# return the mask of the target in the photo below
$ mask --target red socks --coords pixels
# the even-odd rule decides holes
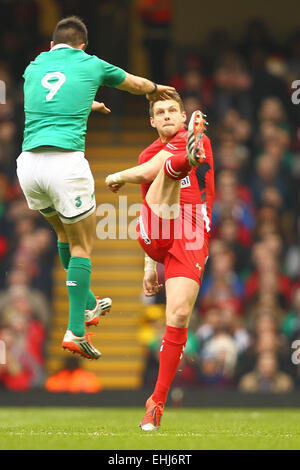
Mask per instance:
[[[191,169],[186,154],[180,154],[178,155],[169,157],[165,162],[164,169],[166,175],[172,179],[176,180],[180,180],[186,177],[189,173]]]
[[[156,403],[160,402],[165,403],[167,398],[168,392],[177,370],[178,365],[180,361],[183,350],[187,340],[187,328],[178,328],[167,325],[160,352],[159,371],[157,380],[152,398]]]

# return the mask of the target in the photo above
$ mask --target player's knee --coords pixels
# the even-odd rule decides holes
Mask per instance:
[[[179,305],[175,307],[174,307],[170,313],[169,317],[174,327],[181,328],[183,328],[187,326],[190,315],[190,307],[187,305]]]
[[[180,180],[184,177],[182,177],[182,173],[183,172],[174,170],[172,166],[172,158],[170,157],[165,161],[164,168],[164,172],[166,176],[172,180]]]

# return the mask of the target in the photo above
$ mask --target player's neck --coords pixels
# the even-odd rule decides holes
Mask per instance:
[[[174,134],[168,136],[162,135],[164,134],[159,133],[159,137],[160,137],[162,143],[167,143],[173,139],[176,135],[181,129],[182,131],[183,127],[179,128]]]
[[[162,143],[166,143],[170,141],[171,139],[172,141],[173,136],[166,138],[168,137],[165,137],[161,136],[160,139]]]
[[[166,136],[165,136],[161,134],[159,134],[160,140],[161,138],[162,143],[167,143],[172,140],[177,133],[178,131],[173,134],[174,135]]]

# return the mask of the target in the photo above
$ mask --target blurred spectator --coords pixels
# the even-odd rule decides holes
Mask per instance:
[[[257,312],[257,316],[251,329],[252,337],[248,348],[243,351],[239,358],[236,371],[236,378],[238,378],[252,370],[260,355],[264,353],[270,353],[274,354],[279,362],[279,367],[289,374],[291,370],[290,351],[288,343],[283,335],[280,335],[279,329],[280,319],[276,318],[271,312]]]
[[[249,346],[249,336],[246,330],[237,316],[235,308],[231,305],[225,305],[221,308],[212,308],[207,311],[201,325],[197,329],[196,333],[200,346],[199,356],[200,360],[200,366],[198,379],[202,385],[232,385],[238,356]]]
[[[218,174],[215,199],[213,208],[212,221],[214,228],[216,229],[222,218],[226,216],[231,216],[239,223],[239,239],[243,245],[248,246],[251,242],[251,233],[254,227],[254,209],[252,205],[252,201],[248,201],[248,191],[242,186],[238,185],[237,176],[233,171],[223,170]]]
[[[252,254],[252,258],[254,265],[254,269],[247,279],[245,285],[245,297],[248,301],[263,292],[267,292],[276,295],[279,300],[282,307],[286,307],[290,301],[291,293],[291,282],[287,276],[280,271],[280,267],[277,259],[272,252],[270,248],[268,249],[266,242],[260,242],[255,244]]]
[[[3,310],[11,305],[12,305],[15,300],[18,301],[20,300],[19,305],[23,301],[29,304],[33,315],[41,321],[45,325],[47,325],[49,321],[50,311],[48,302],[43,293],[39,290],[31,288],[29,284],[30,280],[26,272],[23,268],[17,268],[10,271],[7,280],[7,289],[4,291],[0,291],[0,324]]]
[[[212,338],[206,342],[200,353],[201,366],[200,371],[200,383],[211,383],[212,378],[217,383],[230,384],[233,376],[237,359],[237,346],[234,340],[228,332],[224,329],[218,329]]]
[[[235,300],[238,306],[239,306],[244,294],[243,289],[243,284],[234,269],[234,255],[231,249],[224,243],[217,255],[211,255],[210,262],[210,269],[203,281],[200,293],[200,305],[204,310],[211,307],[220,305],[222,303],[229,300]]]
[[[200,108],[201,108],[201,104],[200,99],[197,95],[192,95],[194,94],[190,95],[186,95],[186,96],[184,99],[184,105],[187,118],[186,119],[186,123],[188,123],[191,117],[193,112]]]
[[[5,326],[0,328],[0,339],[5,342],[6,348],[6,365],[0,365],[0,385],[4,385],[5,388],[15,391],[25,391],[29,390],[33,387],[41,387],[44,382],[44,375],[43,364],[40,360],[41,351],[35,347],[40,347],[44,340],[43,333],[38,324],[34,325],[25,318],[15,315]]]
[[[285,254],[286,254],[284,262],[285,267],[287,275],[294,281],[298,281],[300,274],[300,249],[299,245],[300,227],[300,218],[298,214],[294,219],[292,225],[292,231],[293,237],[286,239],[290,242],[285,245]]]
[[[239,384],[239,389],[244,392],[250,393],[259,392],[286,393],[292,391],[294,386],[291,377],[279,370],[275,354],[268,352],[259,355],[255,370],[243,376]]]
[[[258,111],[258,118],[261,123],[267,123],[272,124],[277,127],[282,129],[289,130],[290,128],[288,124],[286,112],[285,111],[282,102],[276,97],[269,96],[263,100]]]
[[[248,199],[251,200],[252,196],[250,191],[245,189],[245,184],[247,177],[247,170],[249,161],[248,158],[249,154],[248,150],[245,145],[238,144],[232,132],[227,129],[223,127],[223,129],[219,129],[219,134],[223,133],[222,138],[221,142],[215,153],[216,174],[217,178],[219,173],[223,170],[233,171],[238,177],[240,183],[243,187],[244,192]],[[225,137],[224,133],[228,133]]]
[[[150,69],[150,76],[153,81],[157,83],[166,83],[167,77],[167,56],[170,43],[170,32],[173,16],[173,0],[138,0],[137,5],[137,10],[143,23],[144,31],[144,44],[148,52]]]
[[[262,207],[263,205],[273,207],[280,212],[285,209],[290,207],[290,198],[288,186],[288,183],[283,176],[280,170],[279,163],[275,161],[267,154],[265,154],[258,159],[256,163],[256,174],[253,179],[251,186],[252,191],[255,201],[257,207]]]
[[[253,108],[251,98],[251,86],[252,80],[250,75],[239,55],[232,51],[228,52],[225,52],[219,60],[215,72],[214,80],[215,82],[215,91],[213,105],[215,119],[218,124],[230,109],[234,109],[241,114],[244,118],[251,119],[253,115]]]
[[[257,18],[252,18],[248,23],[245,29],[240,45],[240,52],[250,60],[252,55],[256,50],[261,49],[267,53],[272,53],[278,48],[268,29],[265,23],[261,20]]]
[[[198,377],[199,385],[206,387],[225,387],[232,384],[223,372],[223,361],[218,359],[215,355],[210,356],[208,355],[203,357],[201,361],[200,369]]]
[[[249,252],[243,244],[239,242],[238,237],[238,233],[239,227],[237,221],[230,215],[229,215],[222,218],[219,224],[218,235],[222,241],[224,241],[227,245],[232,251],[234,255],[234,269],[239,275],[249,263]]]

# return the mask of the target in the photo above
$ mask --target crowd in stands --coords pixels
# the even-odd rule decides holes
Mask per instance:
[[[1,266],[0,275],[0,340],[4,341],[6,346],[6,365],[0,365],[0,385],[13,390],[27,390],[34,386],[41,386],[44,382],[44,348],[47,328],[51,315],[50,305],[52,290],[52,266],[54,261],[55,247],[55,240],[54,235],[37,212],[29,210],[16,179],[16,158],[20,151],[20,140],[21,130],[17,127],[21,120],[20,111],[22,104],[21,94],[19,91],[7,62],[0,60],[0,79],[6,82],[6,103],[0,104],[0,262]]]
[[[211,36],[199,51],[186,55],[186,61],[179,73],[169,79],[183,96],[188,116],[198,107],[206,113],[210,123],[208,133],[213,145],[215,168],[215,201],[213,206],[210,254],[201,288],[191,322],[186,350],[173,385],[188,386],[237,388],[245,392],[288,392],[300,386],[299,360],[292,362],[293,342],[300,337],[300,221],[299,212],[300,106],[292,102],[292,82],[300,78],[300,31],[294,32],[285,44],[276,43],[263,23],[252,20],[239,43],[234,43],[226,32],[218,31]],[[145,372],[145,384],[153,385],[154,370],[157,369],[164,299],[164,291],[156,295],[155,305],[146,305],[141,330],[140,339],[146,346],[148,360]],[[160,265],[160,280],[163,281],[163,267]]]
[[[43,387],[45,380],[45,343],[51,316],[52,284],[52,268],[57,251],[54,233],[38,212],[29,209],[16,178],[16,159],[21,150],[24,122],[22,84],[22,74],[29,61],[43,48],[44,40],[39,27],[38,2],[29,1],[25,2],[5,2],[1,4],[1,29],[0,34],[2,45],[0,53],[0,81],[5,84],[5,96],[1,95],[0,114],[0,285],[0,340],[4,341],[6,349],[6,364],[0,363],[0,388],[6,388],[10,390],[25,391],[35,387]]]

